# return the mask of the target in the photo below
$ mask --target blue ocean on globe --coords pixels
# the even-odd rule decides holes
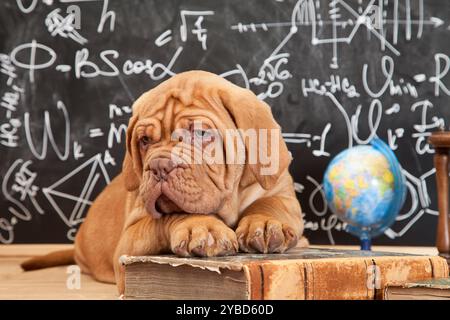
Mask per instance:
[[[397,215],[404,203],[406,191],[405,179],[402,173],[400,164],[391,150],[382,140],[374,138],[369,145],[362,145],[347,149],[338,154],[329,164],[324,175],[323,186],[326,200],[331,211],[347,224],[346,230],[362,239],[369,239],[382,233],[393,224]]]

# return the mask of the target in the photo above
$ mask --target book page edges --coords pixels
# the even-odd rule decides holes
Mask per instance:
[[[205,260],[186,258],[167,256],[132,256],[122,255],[119,259],[120,263],[124,266],[136,263],[148,263],[167,264],[175,267],[183,265],[188,265],[194,267],[208,270],[214,272],[221,273],[220,269],[228,269],[234,271],[242,271],[243,264],[235,262],[226,262],[209,260]]]

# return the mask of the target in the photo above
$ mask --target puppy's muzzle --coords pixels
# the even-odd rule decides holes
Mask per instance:
[[[166,180],[168,177],[169,173],[179,166],[176,163],[170,159],[164,158],[155,158],[150,161],[149,166],[150,171],[156,181]]]
[[[162,157],[158,157],[150,160],[146,169],[151,175],[156,184],[153,185],[152,190],[146,197],[145,202],[145,207],[148,213],[150,213],[153,217],[157,219],[161,217],[162,213],[159,209],[156,203],[159,197],[164,194],[164,186],[166,189],[170,187],[167,183],[171,172],[178,168],[182,168],[184,169],[188,167],[187,164],[183,163],[180,161],[176,162],[171,159]],[[168,195],[168,200],[172,201]]]

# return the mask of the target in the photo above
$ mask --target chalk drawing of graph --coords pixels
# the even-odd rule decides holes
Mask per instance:
[[[73,227],[82,222],[85,209],[92,204],[91,197],[93,189],[101,183],[105,185],[110,184],[110,179],[108,174],[102,161],[101,154],[97,154],[63,177],[48,187],[42,189],[44,194],[64,223],[69,227]],[[73,203],[73,208],[71,212],[64,211],[61,207],[68,202]],[[82,187],[81,190],[74,189],[73,192],[67,192],[68,186],[72,191],[73,186],[77,186],[81,183]]]
[[[397,56],[401,54],[395,46],[398,41],[400,30],[407,41],[414,39],[413,35],[418,39],[422,37],[424,26],[439,27],[445,22],[437,17],[425,18],[424,5],[424,0],[371,0],[364,6],[362,0],[357,1],[357,5],[351,5],[343,0],[324,1],[314,0],[298,0],[293,8],[290,21],[280,22],[269,22],[244,24],[240,23],[231,26],[231,29],[243,32],[267,31],[271,28],[289,27],[290,31],[277,49],[277,52],[290,40],[291,36],[303,28],[310,28],[312,45],[331,45],[333,54],[330,68],[338,69],[338,44],[351,44],[357,32],[363,28],[367,30],[368,36],[372,36],[379,41],[382,51],[387,50]],[[387,36],[387,30],[392,31],[389,40]],[[417,17],[413,16],[413,11],[417,11]]]

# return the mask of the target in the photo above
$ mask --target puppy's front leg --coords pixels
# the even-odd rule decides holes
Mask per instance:
[[[236,236],[233,230],[227,226],[224,222],[215,216],[188,214],[170,214],[158,219],[147,217],[141,219],[125,229],[120,239],[114,255],[114,269],[117,287],[120,295],[124,293],[124,267],[120,264],[119,259],[121,255],[151,255],[172,252],[180,256],[221,256],[236,253],[238,249],[238,245]]]
[[[246,252],[271,253],[281,253],[296,245],[303,231],[303,223],[301,215],[301,210],[297,200],[293,198],[278,196],[273,196],[256,200],[255,202],[244,211],[241,219],[236,230],[240,250]]]
[[[234,231],[230,228],[221,220],[215,216],[209,215],[188,214],[178,215],[167,225],[167,234],[170,241],[170,247],[172,252],[180,256],[220,256],[233,254],[237,252],[238,246],[236,235]]]

